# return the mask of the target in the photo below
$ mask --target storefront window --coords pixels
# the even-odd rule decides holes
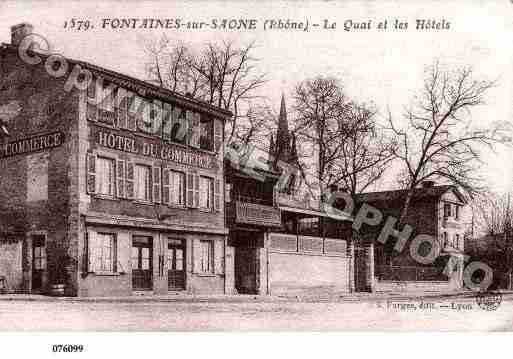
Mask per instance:
[[[93,254],[94,263],[93,263],[95,271],[106,272],[116,272],[116,250],[115,252],[116,244],[116,239],[114,234],[101,233],[97,233],[93,238],[91,245],[91,250]]]

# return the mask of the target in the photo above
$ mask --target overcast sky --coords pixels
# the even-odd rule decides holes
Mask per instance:
[[[141,46],[145,39],[159,36],[165,31],[169,38],[188,42],[197,46],[207,41],[234,38],[242,44],[255,40],[258,46],[254,55],[259,58],[262,71],[269,73],[270,81],[262,91],[271,99],[278,111],[280,94],[289,94],[297,81],[320,74],[340,77],[349,95],[361,101],[373,101],[383,112],[389,105],[395,117],[400,118],[401,108],[421,85],[424,67],[437,58],[450,65],[472,65],[477,76],[499,80],[499,85],[489,92],[488,104],[472,114],[474,118],[485,126],[492,121],[511,121],[513,65],[513,3],[507,0],[488,1],[484,4],[480,1],[365,1],[293,2],[193,1],[176,3],[133,1],[123,2],[102,0],[97,2],[27,1],[0,3],[0,42],[10,42],[9,26],[22,22],[32,22],[37,33],[46,36],[54,51],[70,57],[87,61],[144,79],[144,53]],[[201,30],[117,30],[101,28],[102,18],[142,18],[146,17],[181,18],[187,21],[207,21],[225,18],[252,18],[258,20],[257,30],[245,31]],[[513,170],[513,150],[499,148],[496,154],[489,154],[483,172],[495,190],[503,192],[512,188]],[[337,23],[337,30],[288,31],[263,31],[263,22],[267,19],[279,19],[320,23],[325,19]],[[443,19],[450,24],[450,30],[432,30],[416,31],[415,19]],[[72,18],[90,20],[96,27],[89,31],[64,30],[64,22]],[[372,30],[345,31],[343,24],[348,20],[361,23],[372,19]],[[409,22],[408,30],[393,30],[391,25],[395,19]],[[388,31],[377,30],[377,23],[388,19]]]

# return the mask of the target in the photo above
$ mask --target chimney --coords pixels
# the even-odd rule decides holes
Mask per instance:
[[[424,188],[430,188],[434,187],[434,186],[436,182],[431,180],[426,180],[421,183],[423,189]]]
[[[33,27],[31,24],[27,23],[20,23],[22,24],[18,24],[11,27],[11,44],[15,46],[19,46],[22,40],[33,32]]]

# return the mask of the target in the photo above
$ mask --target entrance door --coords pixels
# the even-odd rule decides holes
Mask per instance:
[[[355,271],[354,276],[355,274],[355,291],[360,292],[368,291],[367,284],[367,277],[366,252],[365,247],[355,246],[354,250],[355,250],[354,255],[355,261],[354,265]]]
[[[185,290],[185,248],[184,241],[180,239],[173,239],[169,238],[168,241],[167,264],[168,272],[168,290]]]
[[[153,276],[153,241],[151,237],[135,236],[134,235],[133,239],[131,264],[132,262],[132,280],[133,290],[151,290],[153,282],[152,278]]]
[[[235,286],[238,293],[245,294],[258,294],[258,288],[257,277],[258,271],[258,250],[254,248],[235,247]]]
[[[32,237],[32,291],[38,291],[42,290],[43,284],[43,274],[46,269],[46,256],[45,241],[45,237],[41,235],[36,235]]]

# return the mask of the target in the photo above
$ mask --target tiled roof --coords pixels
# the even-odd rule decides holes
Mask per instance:
[[[403,200],[406,198],[407,190],[394,190],[390,191],[371,192],[360,194],[355,197],[358,202],[377,202],[381,201],[386,202],[386,201]],[[414,188],[413,199],[415,200],[432,197],[436,198],[441,196],[449,190],[453,190],[463,203],[465,200],[461,194],[454,185],[441,185],[425,188]]]
[[[232,116],[232,113],[229,111],[206,102],[190,97],[178,93],[130,76],[96,65],[84,61],[76,60],[62,56],[72,64],[76,64],[95,73],[100,73],[107,79],[120,86],[132,91],[137,92],[143,96],[155,97],[184,106],[194,108],[201,111],[208,112],[226,119]],[[18,48],[10,44],[1,43],[0,49],[3,48],[14,51]],[[47,57],[49,56],[38,52],[37,54],[42,57]]]

